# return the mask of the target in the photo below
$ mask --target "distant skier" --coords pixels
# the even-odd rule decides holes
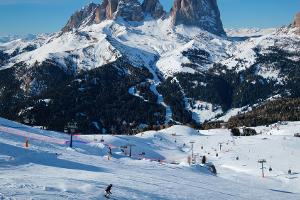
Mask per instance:
[[[202,158],[201,162],[202,164],[206,164],[206,160],[207,161],[205,154]]]
[[[108,149],[109,147],[109,154],[112,155],[112,149],[109,145]]]
[[[217,173],[217,171],[214,165],[210,165],[209,168],[209,169],[212,173],[216,175]]]
[[[104,196],[108,198],[110,198],[108,197],[112,194],[111,191],[113,185],[111,183],[110,186],[109,184],[105,190],[106,194]]]
[[[272,172],[273,170],[271,166],[269,169],[269,172]]]

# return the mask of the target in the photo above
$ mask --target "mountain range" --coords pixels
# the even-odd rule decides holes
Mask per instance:
[[[37,36],[31,39],[18,39],[6,40],[0,43],[0,116],[32,125],[42,126],[52,130],[63,130],[70,121],[78,122],[78,131],[85,133],[122,133],[131,134],[142,129],[155,129],[172,124],[187,124],[198,127],[204,122],[232,120],[232,116],[240,115],[235,120],[243,119],[244,113],[251,112],[257,107],[282,99],[292,100],[300,97],[300,27],[299,14],[295,17],[295,21],[285,27],[265,30],[228,30],[224,30],[216,0],[175,0],[171,12],[165,11],[159,0],[145,0],[141,3],[137,0],[103,0],[101,4],[91,3],[73,14],[61,30],[53,34]],[[282,119],[279,110],[279,114],[266,122],[270,123]],[[298,104],[292,103],[287,107],[293,110],[299,109]],[[265,122],[254,118],[251,123]],[[293,120],[300,119],[299,115],[293,116]],[[290,121],[292,115],[285,117]]]

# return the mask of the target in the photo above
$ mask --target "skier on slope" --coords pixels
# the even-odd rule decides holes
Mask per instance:
[[[106,194],[105,193],[105,197],[107,197],[107,198],[112,194],[111,191],[113,185],[111,183],[110,186],[109,184],[105,190]]]

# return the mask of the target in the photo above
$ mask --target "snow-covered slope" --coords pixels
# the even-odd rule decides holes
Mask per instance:
[[[255,199],[287,199],[295,200],[300,198],[299,170],[300,166],[296,152],[299,152],[298,138],[291,136],[300,125],[298,122],[274,128],[257,127],[257,131],[262,131],[262,135],[244,138],[232,138],[227,130],[198,131],[182,126],[176,126],[158,132],[152,131],[134,136],[76,136],[73,149],[68,148],[68,144],[63,143],[70,138],[59,133],[44,131],[26,126],[6,120],[0,118],[0,164],[1,186],[0,197],[4,199],[103,199],[104,188],[109,184],[113,184],[112,199],[190,199],[208,199],[217,200],[230,199],[234,200]],[[194,141],[194,155],[207,155],[208,161],[214,163],[218,172],[217,176],[212,175],[206,168],[199,165],[188,166],[187,158],[191,153],[190,141]],[[267,167],[272,166],[273,172],[266,172],[266,178],[260,178],[260,166],[256,161],[261,158],[267,159]],[[132,158],[126,157],[119,147],[133,143]],[[107,154],[109,150],[107,144],[112,148],[112,157],[108,160]],[[24,144],[26,137],[29,141],[29,147],[25,149]],[[222,151],[219,150],[219,142],[223,143]],[[288,169],[292,169],[292,175],[287,174]]]
[[[33,65],[36,61],[40,63],[47,59],[51,59],[56,61],[66,68],[69,65],[74,66],[75,70],[86,70],[96,68],[114,61],[121,56],[125,57],[135,65],[150,67],[161,72],[165,76],[171,76],[179,72],[184,72],[193,73],[211,68],[213,63],[221,63],[231,68],[237,68],[238,71],[247,68],[256,62],[256,49],[260,49],[261,53],[265,51],[270,47],[279,47],[289,51],[295,52],[300,49],[296,44],[300,39],[294,34],[286,28],[278,29],[231,29],[227,30],[229,38],[214,35],[195,27],[190,27],[183,25],[172,27],[169,18],[155,20],[150,18],[143,22],[127,22],[120,19],[112,20],[107,20],[99,24],[81,27],[73,32],[58,33],[49,38],[45,43],[41,43],[39,39],[32,43],[38,47],[36,50],[19,54],[10,59],[7,66],[12,66],[17,63],[21,62],[25,62],[29,65]],[[207,61],[199,64],[195,63],[182,53],[187,52],[194,49],[203,50],[209,54]],[[22,46],[29,45],[16,40],[1,46],[5,53],[12,54],[18,48],[19,50]],[[198,68],[191,68],[187,64],[194,64]],[[242,65],[239,61],[243,61]]]
[[[211,21],[200,13],[189,16],[189,11],[198,12],[205,10],[206,14],[219,18],[216,1],[204,1],[198,5],[196,1],[186,1],[192,3],[185,12],[178,10],[177,14],[182,14],[186,17],[192,17],[195,23],[173,23],[174,16],[163,12],[158,1],[144,1],[149,7],[140,4],[137,0],[131,1],[117,0],[113,2],[104,1],[101,5],[91,4],[85,7],[71,17],[66,27],[53,35],[41,36],[31,41],[19,39],[0,44],[0,77],[6,81],[0,82],[0,97],[5,103],[10,102],[2,116],[11,116],[11,113],[16,113],[12,118],[27,122],[30,117],[39,118],[29,111],[24,116],[16,115],[29,108],[37,108],[40,100],[53,98],[53,107],[44,109],[64,119],[71,120],[84,113],[88,121],[87,126],[93,126],[91,119],[97,119],[99,124],[104,113],[98,112],[89,112],[85,106],[79,106],[78,110],[73,108],[78,104],[67,107],[66,102],[48,91],[56,91],[66,95],[65,89],[73,83],[79,81],[69,92],[76,101],[82,96],[78,91],[97,89],[110,93],[106,89],[110,88],[116,92],[118,97],[122,96],[125,99],[115,98],[113,103],[105,97],[98,98],[95,93],[90,93],[91,98],[98,102],[103,101],[99,106],[100,110],[105,107],[124,105],[126,112],[133,109],[126,103],[136,101],[126,97],[128,93],[142,101],[141,105],[150,104],[157,109],[147,116],[136,112],[143,109],[138,108],[129,122],[114,115],[114,122],[118,122],[119,130],[122,125],[121,120],[137,126],[149,123],[148,126],[165,125],[170,122],[175,122],[198,125],[203,122],[219,117],[230,109],[250,106],[275,96],[296,98],[300,96],[298,87],[299,83],[298,68],[300,60],[300,37],[295,32],[294,28],[290,26],[277,29],[250,29],[228,30],[228,37],[223,34],[216,35],[196,23],[199,18],[204,17],[204,24],[213,26],[222,22],[205,23]],[[95,77],[88,87],[84,88],[87,80],[93,73],[97,72],[97,77],[103,75],[104,70],[117,69],[119,76],[126,77],[130,82],[116,78],[125,89],[119,90],[114,83]],[[137,95],[130,90],[142,85],[146,85],[143,92],[145,96]],[[128,65],[138,70],[144,70],[150,73],[145,77],[140,73],[129,73]],[[62,105],[66,108],[61,116],[57,107]],[[212,5],[216,10],[211,14],[208,5]],[[177,2],[174,7],[184,4],[182,0]],[[105,129],[113,129],[114,125],[106,125]],[[18,111],[10,110],[16,106],[10,104],[17,104]],[[85,104],[91,103],[92,99],[81,99],[86,100]],[[154,4],[159,7],[155,15]],[[30,97],[35,97],[36,102],[31,102]],[[61,129],[64,125],[60,124],[56,129]],[[42,125],[49,127],[49,121]],[[165,119],[156,119],[163,115]],[[228,115],[222,119],[228,120]],[[70,114],[67,118],[64,113]],[[164,111],[159,106],[165,107]],[[84,73],[85,77],[79,77]]]
[[[4,36],[6,35],[0,36],[0,43],[5,43],[15,40],[20,39],[28,41],[31,41],[36,39],[41,36],[39,35],[32,34],[29,34],[25,35],[10,35]]]
[[[270,52],[270,48],[278,48],[290,52],[294,53],[299,51],[299,44],[300,38],[293,33],[291,29],[287,28],[276,29],[267,29],[255,31],[252,32],[248,30],[249,32],[241,30],[242,34],[241,36],[237,31],[230,33],[233,37],[232,39],[236,41],[230,49],[231,57],[228,58],[221,61],[221,63],[230,68],[234,68],[238,71],[243,70],[249,67],[255,63],[257,58],[257,50],[263,54]],[[278,80],[280,83],[279,77],[275,74],[274,76],[266,74],[263,71],[262,75],[272,79]],[[265,70],[263,66],[259,66],[258,71],[262,71]],[[240,41],[240,36],[241,37],[246,38]],[[267,71],[273,71],[268,69]],[[273,74],[277,72],[271,73]]]
[[[258,54],[264,55],[272,52],[269,48],[277,48],[296,55],[288,59],[296,61],[300,58],[296,56],[300,48],[299,44],[300,40],[289,28],[262,30],[251,29],[233,30],[228,31],[229,37],[220,37],[195,27],[190,27],[183,25],[171,26],[170,18],[155,19],[148,17],[144,22],[128,22],[121,19],[107,20],[97,24],[82,26],[77,30],[66,32],[60,32],[47,37],[41,37],[31,42],[20,40],[16,40],[0,45],[4,58],[1,70],[21,65],[17,63],[25,63],[29,69],[33,66],[42,65],[46,61],[51,61],[65,71],[75,74],[79,72],[92,70],[113,62],[121,58],[136,67],[145,67],[150,71],[153,77],[152,84],[158,86],[161,82],[161,77],[165,78],[174,76],[179,73],[198,74],[206,73],[218,65],[223,65],[225,69],[238,73],[247,70],[258,62]],[[263,63],[256,65],[254,75],[263,78],[267,81],[273,81],[280,85],[284,85],[287,78],[287,74],[282,74],[276,63]],[[206,112],[187,107],[193,114],[193,119],[197,122],[203,122],[211,119],[225,111],[218,109],[215,113],[210,109]],[[207,82],[195,82],[196,86],[202,85],[206,88]],[[198,102],[214,103],[204,99],[193,99]],[[28,51],[24,50],[29,44],[33,47]],[[25,80],[33,81],[34,77]],[[222,73],[228,73],[224,69]],[[196,103],[193,107],[199,107]]]
[[[276,29],[274,28],[267,28],[263,29],[257,28],[239,28],[235,29],[225,29],[227,36],[232,37],[240,37],[244,38],[249,37],[259,37],[265,35],[270,34],[276,31]]]
[[[30,66],[37,62],[41,63],[47,59],[51,59],[57,61],[64,67],[70,62],[80,70],[92,69],[103,65],[112,62],[121,55],[126,58],[135,65],[156,68],[166,76],[185,71],[193,73],[193,69],[180,66],[184,63],[191,63],[188,59],[182,55],[183,51],[196,48],[205,49],[211,54],[211,62],[217,62],[226,56],[225,47],[232,43],[225,39],[215,36],[198,28],[187,27],[182,25],[178,26],[174,29],[170,24],[170,19],[160,20],[150,19],[142,23],[135,22],[134,24],[120,20],[108,21],[84,27],[79,30],[62,34],[58,33],[51,37],[45,44],[33,51],[24,53],[14,57],[10,61],[7,65],[12,66],[17,63],[24,62]],[[12,45],[8,44],[4,44],[2,48],[10,55],[14,49]],[[208,66],[199,66],[200,69],[206,69]]]

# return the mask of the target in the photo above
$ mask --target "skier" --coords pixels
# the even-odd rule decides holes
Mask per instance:
[[[272,172],[273,171],[272,167],[269,167],[269,172]]]
[[[25,148],[29,148],[29,140],[27,138],[25,141],[25,146],[24,144]]]
[[[109,154],[112,155],[112,149],[109,145],[108,149],[109,147]]]
[[[113,185],[111,183],[110,186],[109,184],[105,190],[106,194],[104,195],[106,198],[110,198],[108,197],[112,194],[111,191]]]
[[[201,163],[203,164],[207,164],[206,163],[207,160],[205,154],[202,158],[202,159]]]

